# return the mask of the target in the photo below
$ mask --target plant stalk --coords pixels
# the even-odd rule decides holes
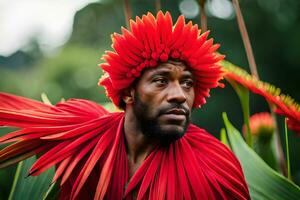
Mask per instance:
[[[271,113],[275,127],[275,135],[274,133],[275,138],[273,139],[275,139],[276,155],[280,169],[282,173],[286,178],[287,176],[287,168],[284,153],[281,144],[281,140],[279,134],[279,132],[277,122],[276,118],[277,119],[276,115],[273,110],[271,105],[269,102],[269,105]]]
[[[290,163],[289,148],[288,134],[287,125],[287,119],[286,117],[284,122],[285,126],[285,136],[286,150],[286,154],[287,170],[287,178],[292,181],[291,178],[291,174]]]
[[[199,0],[200,8],[200,17],[201,31],[202,33],[206,31],[207,31],[207,17],[205,11],[205,0]]]
[[[131,0],[124,0],[124,13],[125,17],[126,27],[129,28],[129,23],[132,15],[132,11],[130,6],[130,2],[129,1]]]
[[[161,9],[161,4],[160,0],[155,0],[155,6],[156,12],[160,11]]]
[[[253,53],[250,41],[246,27],[242,14],[239,4],[239,1],[237,0],[232,0],[233,6],[235,10],[237,18],[237,20],[239,28],[242,38],[246,52],[247,57],[251,73],[253,75],[258,78],[259,78],[257,70],[257,68]]]

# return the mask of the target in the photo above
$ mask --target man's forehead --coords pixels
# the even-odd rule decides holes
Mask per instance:
[[[189,71],[185,63],[180,61],[176,61],[170,60],[164,63],[160,63],[157,67],[157,69],[162,68],[166,68],[179,67],[186,71]]]
[[[185,72],[183,73],[191,74],[191,72],[187,66],[184,62],[178,61],[168,60],[170,61],[168,61],[164,63],[160,63],[157,67],[153,68],[149,68],[147,69],[148,73],[155,73],[171,71],[178,70]]]

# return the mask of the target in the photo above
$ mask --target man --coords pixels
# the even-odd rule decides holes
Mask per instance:
[[[207,33],[200,35],[198,28],[190,23],[186,24],[182,15],[173,27],[171,14],[159,12],[156,18],[150,13],[131,22],[131,31],[122,28],[122,35],[113,34],[113,52],[107,52],[103,57],[106,62],[100,65],[105,72],[99,83],[106,88],[107,94],[116,106],[120,107],[125,112],[109,113],[100,106],[90,101],[75,99],[52,106],[24,98],[2,93],[0,97],[0,125],[20,127],[21,129],[0,138],[1,143],[16,142],[0,152],[0,167],[5,167],[38,153],[42,155],[31,168],[29,175],[38,175],[55,164],[56,172],[53,181],[59,181],[61,188],[60,199],[196,199],[250,199],[248,190],[240,164],[230,150],[204,130],[190,124],[191,109],[204,104],[210,89],[218,86],[223,73],[218,63],[223,57],[216,54],[217,45],[213,45],[211,40],[206,40]]]

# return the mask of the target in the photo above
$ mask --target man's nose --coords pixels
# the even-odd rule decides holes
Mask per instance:
[[[173,83],[169,89],[167,99],[168,103],[169,102],[184,103],[186,100],[186,96],[184,92],[182,87],[181,87],[180,83]]]

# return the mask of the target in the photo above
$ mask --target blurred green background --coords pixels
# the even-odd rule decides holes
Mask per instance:
[[[38,30],[20,47],[8,53],[0,53],[0,91],[11,93],[40,100],[40,96],[43,92],[47,94],[51,102],[57,102],[62,98],[83,98],[92,100],[102,104],[108,101],[102,88],[96,86],[102,70],[97,66],[101,61],[101,56],[105,50],[111,49],[110,33],[120,32],[120,27],[125,25],[123,1],[119,0],[106,0],[90,2],[86,0],[78,6],[74,16],[68,25],[72,28],[64,37],[64,41],[52,46],[49,42],[46,46]],[[281,88],[283,92],[290,95],[299,102],[300,98],[300,90],[299,86],[300,70],[299,48],[300,44],[300,2],[296,0],[241,0],[240,4],[246,24],[256,60],[259,74],[262,80],[273,84]],[[226,55],[227,60],[249,71],[247,60],[231,1],[225,0],[208,0],[206,6],[206,10],[208,17],[208,29],[211,30],[210,37],[214,37],[214,41],[221,44],[220,52]],[[206,129],[217,137],[223,125],[221,113],[225,111],[236,127],[241,128],[243,119],[240,104],[237,96],[230,85],[226,83],[226,89],[216,89],[211,92],[211,98],[207,99],[207,104],[201,109],[193,111],[193,122]],[[161,0],[162,11],[170,11],[174,21],[181,14],[199,24],[200,18],[197,0]],[[300,157],[296,154],[299,152],[300,138],[294,133],[290,132],[291,171],[294,180],[299,186],[300,182]],[[0,199],[7,199],[15,168],[11,168],[0,170]],[[132,16],[141,15],[148,12],[155,12],[154,1],[146,0],[131,0]],[[50,7],[50,0],[41,15],[57,17],[52,22],[53,27],[60,23],[59,15],[55,16],[56,12],[63,13],[69,6],[54,0],[55,5]],[[255,95],[251,95],[251,114],[268,110],[268,106],[264,99]],[[3,22],[5,15],[0,15],[0,49],[11,47],[6,41]],[[39,1],[30,0],[24,12],[33,12],[29,9],[38,9]],[[0,11],[4,11],[8,7],[5,3],[0,1]],[[14,30],[22,33],[22,27],[31,21],[25,20],[21,22],[20,30]],[[20,9],[16,1],[11,1],[13,10]],[[283,130],[283,118],[278,118],[280,130]],[[56,27],[53,33],[65,31]],[[12,37],[16,34],[5,32]],[[5,130],[1,130],[0,134],[4,134]],[[39,21],[43,22],[42,16]]]

